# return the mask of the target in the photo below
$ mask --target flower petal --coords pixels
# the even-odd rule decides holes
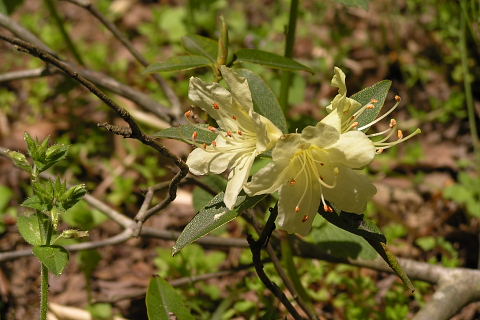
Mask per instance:
[[[301,134],[302,138],[306,140],[308,143],[313,144],[319,147],[324,148],[331,145],[336,143],[340,136],[340,132],[335,128],[329,125],[322,123],[318,123],[317,126],[308,126],[304,128]]]
[[[255,125],[257,141],[256,146],[258,152],[261,153],[272,148],[278,140],[282,135],[281,130],[276,127],[270,120],[263,116],[257,113],[252,111],[251,113],[251,117]]]
[[[251,181],[247,183],[244,187],[246,193],[251,196],[262,194],[267,194],[272,193],[278,190],[282,184],[288,182],[288,172],[287,167],[285,162],[282,163],[278,162],[271,162],[261,169],[253,176]]]
[[[365,211],[367,203],[373,196],[376,192],[375,186],[369,181],[368,177],[356,171],[341,165],[339,168],[339,173],[337,177],[337,182],[335,188],[331,189],[327,188],[322,188],[322,191],[326,200],[330,201],[340,210],[355,213],[362,213]]]
[[[308,143],[304,140],[300,134],[292,133],[294,134],[288,134],[281,136],[272,152],[272,158],[274,162],[286,162],[288,163],[293,156],[299,149],[303,145],[308,145]]]
[[[307,235],[310,231],[312,223],[317,213],[321,201],[320,194],[321,190],[320,185],[317,181],[313,181],[309,178],[311,173],[305,170],[298,174],[300,164],[296,161],[292,161],[291,171],[289,170],[291,174],[296,174],[295,183],[288,182],[282,185],[280,192],[280,197],[278,211],[278,216],[276,221],[279,227],[290,233],[298,233],[302,235]]]
[[[339,136],[340,137],[336,143],[328,147],[328,151],[332,162],[336,162],[341,163],[351,168],[360,168],[365,166],[371,162],[375,155],[375,147],[370,139],[361,131],[349,131]]]
[[[238,196],[248,178],[251,168],[257,154],[253,153],[251,154],[244,154],[235,161],[230,172],[228,181],[224,197],[224,202],[227,208],[232,209],[236,202]]]
[[[230,88],[231,94],[233,98],[233,102],[240,106],[241,109],[247,113],[251,110],[253,110],[253,103],[247,79],[239,75],[230,69],[225,66],[221,66],[221,72],[224,79]]]

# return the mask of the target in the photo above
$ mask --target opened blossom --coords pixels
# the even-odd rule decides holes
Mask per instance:
[[[246,184],[245,189],[249,195],[268,194],[279,190],[278,216],[276,221],[278,226],[290,233],[308,234],[321,203],[326,211],[332,210],[326,201],[332,203],[336,209],[349,212],[361,213],[365,210],[367,202],[377,191],[368,178],[357,170],[369,164],[375,156],[375,147],[369,138],[361,131],[354,131],[342,132],[342,125],[343,105],[340,105],[315,126],[309,126],[304,129],[301,134],[288,134],[281,137],[272,152],[272,162],[255,174],[250,182]]]
[[[217,83],[206,83],[195,77],[190,78],[189,98],[195,106],[207,112],[218,124],[220,128],[208,127],[212,131],[218,133],[217,138],[209,145],[202,145],[191,152],[187,160],[190,172],[196,175],[203,175],[211,173],[218,174],[228,171],[228,181],[224,197],[224,203],[230,209],[234,207],[237,197],[248,178],[251,168],[256,156],[272,148],[282,133],[270,120],[253,111],[253,103],[247,80],[226,67],[222,65],[221,73],[230,90],[229,91]],[[194,132],[193,141],[197,137]]]

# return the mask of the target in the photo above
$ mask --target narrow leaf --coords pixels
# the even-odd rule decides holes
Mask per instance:
[[[248,82],[252,96],[255,111],[269,119],[284,133],[287,133],[287,125],[285,116],[276,96],[270,88],[260,76],[247,69],[237,69],[236,71],[242,76],[246,78]]]
[[[182,300],[182,298],[171,285],[160,277],[156,276],[151,279],[148,287],[145,301],[146,301],[147,312],[149,320],[167,320],[172,319],[171,314],[176,315],[175,319],[182,320],[193,320],[194,318],[189,311]]]
[[[193,139],[194,132],[197,132],[195,142],[198,143],[203,143],[210,144],[216,138],[217,134],[212,132],[207,129],[207,126],[201,125],[194,126],[192,125],[182,125],[184,126],[172,127],[164,129],[153,134],[154,137],[165,138],[169,138],[181,140],[188,143],[192,144],[193,142],[192,137]]]
[[[334,0],[336,1],[347,6],[354,7],[358,7],[368,10],[368,7],[370,0]]]
[[[217,41],[209,38],[198,35],[189,35],[191,36],[186,36],[182,38],[182,44],[186,50],[190,53],[194,55],[202,56],[208,58],[212,63],[216,62],[218,47]]]
[[[69,254],[67,250],[60,246],[51,245],[53,246],[37,246],[33,248],[33,252],[36,257],[48,268],[48,270],[56,275],[61,275],[69,260]]]
[[[184,229],[178,238],[172,250],[173,255],[177,254],[183,248],[187,245],[192,243],[205,235],[237,217],[239,213],[253,206],[261,200],[265,195],[250,197],[244,196],[239,196],[237,200],[237,205],[235,209],[231,210],[228,209],[223,202],[224,193],[222,192],[218,194],[201,210],[195,216]]]
[[[356,119],[359,123],[359,127],[363,126],[375,120],[380,112],[382,108],[386,98],[392,82],[389,80],[383,80],[352,95],[351,98],[357,101],[363,106],[371,103],[372,99],[379,101],[372,104],[376,107],[372,109],[367,109]],[[368,131],[367,127],[364,131]]]
[[[292,59],[279,55],[273,53],[260,50],[252,49],[242,49],[234,53],[238,61],[264,65],[272,68],[293,71],[307,71],[313,74],[313,71],[308,67]]]
[[[174,71],[187,70],[207,66],[211,64],[210,60],[202,56],[191,55],[193,56],[179,56],[173,57],[163,62],[155,63],[151,64],[145,69],[144,73],[149,73],[170,71]]]
[[[29,216],[19,216],[17,220],[17,225],[19,232],[26,242],[34,246],[39,246],[45,244],[47,229],[49,224],[49,220],[47,216],[41,213],[37,213]]]

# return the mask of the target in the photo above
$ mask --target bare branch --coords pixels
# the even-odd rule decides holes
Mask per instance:
[[[38,68],[36,69],[24,70],[14,71],[2,74],[0,74],[0,83],[3,82],[7,82],[11,81],[29,79],[42,77],[51,75],[56,73],[58,72],[52,71],[51,71],[47,68]]]
[[[146,59],[131,43],[120,31],[114,24],[110,21],[88,0],[64,0],[82,8],[88,11],[97,19],[117,38],[139,63],[145,67],[149,65],[148,61]],[[157,74],[151,74],[157,83],[159,83],[173,107],[175,112],[175,116],[177,120],[182,119],[183,112],[180,100],[164,78]]]

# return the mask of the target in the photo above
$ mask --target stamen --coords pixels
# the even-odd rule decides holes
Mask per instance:
[[[309,217],[310,216],[306,215],[302,218],[302,222],[306,222],[309,218]]]
[[[296,183],[296,181],[293,177],[289,182],[290,185],[295,185]]]
[[[196,140],[198,137],[198,132],[196,131],[194,131],[192,135],[192,140]]]
[[[389,110],[381,116],[375,120],[357,129],[358,130],[360,131],[368,128],[382,120],[386,117],[392,112],[396,109],[399,104],[399,100],[397,100],[397,103]]]
[[[296,206],[295,208],[295,212],[298,213],[300,212],[300,207]]]
[[[375,105],[371,104],[373,105],[369,105],[368,104],[367,109],[374,109],[375,107]]]
[[[213,106],[214,109],[218,110],[220,108],[218,104],[216,103],[214,103]]]
[[[184,114],[186,118],[188,118],[192,117],[193,113],[192,110],[189,110],[184,113]]]
[[[399,102],[401,101],[401,97],[399,95],[395,95],[395,99],[398,103]]]
[[[331,213],[333,212],[333,208],[330,206],[326,204],[325,203],[323,208],[325,212]]]
[[[392,118],[390,121],[389,127],[392,128],[397,125],[397,121],[396,120]]]
[[[212,126],[208,126],[208,130],[212,132],[217,132],[217,129],[216,128]]]
[[[215,148],[217,145],[216,141],[212,141],[212,144]]]
[[[359,123],[360,122],[353,122],[351,126],[351,128],[355,128],[358,127]]]
[[[232,137],[232,132],[231,131],[227,131],[227,133],[226,133],[228,137]]]
[[[403,134],[402,130],[397,130],[397,135],[398,139],[402,139],[403,138]]]
[[[371,99],[371,103],[377,103],[380,102],[376,99]]]
[[[380,154],[383,153],[384,149],[385,148],[379,148],[376,150],[376,154]]]
[[[420,133],[421,133],[421,131],[420,129],[416,129],[414,132],[407,136],[393,142],[388,143],[378,142],[374,143],[374,145],[380,147],[382,150],[383,152],[383,149],[387,149],[392,147],[407,140]],[[378,151],[377,152],[378,154]]]
[[[235,120],[237,120],[237,117],[234,115],[232,115],[232,119]]]
[[[242,135],[243,134],[242,131],[239,130],[237,131],[238,135]]]
[[[203,149],[206,149],[207,148],[207,144],[205,143],[203,143],[202,147],[203,145]]]

